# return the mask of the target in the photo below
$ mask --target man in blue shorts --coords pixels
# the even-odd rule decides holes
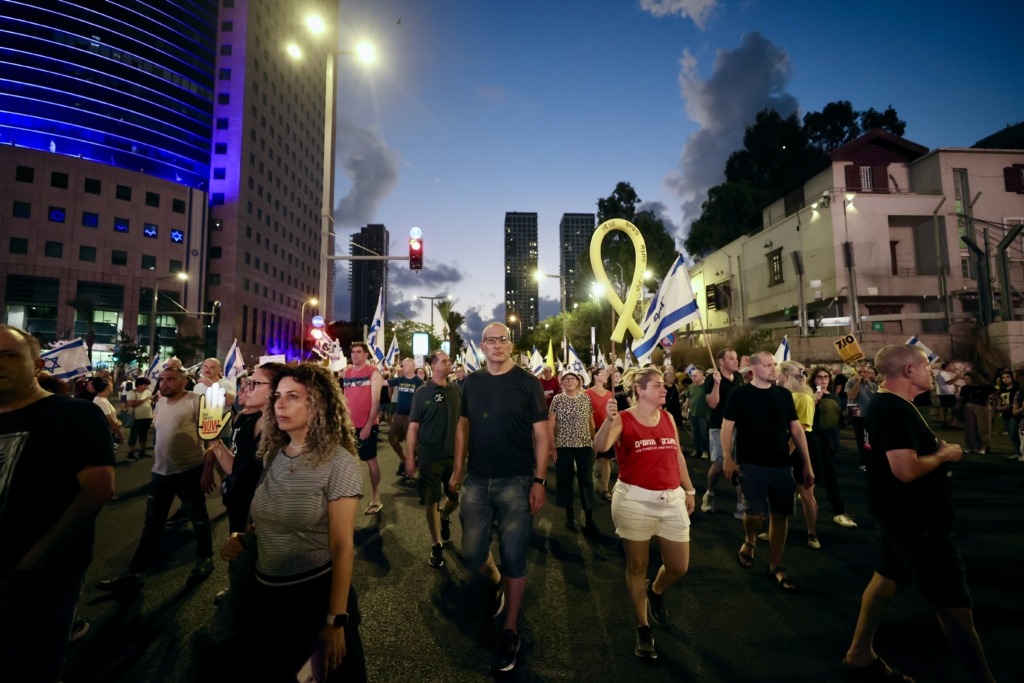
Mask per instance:
[[[770,517],[769,532],[770,562],[767,571],[785,592],[795,592],[796,585],[781,564],[788,528],[788,517],[793,514],[793,499],[795,491],[792,457],[802,460],[803,485],[810,487],[813,483],[813,473],[809,458],[805,433],[798,419],[792,394],[775,383],[776,367],[773,355],[768,352],[760,352],[751,356],[752,378],[750,383],[736,388],[731,394],[724,414],[721,432],[725,474],[731,478],[737,470],[737,461],[742,476],[741,487],[749,507],[743,516],[745,539],[736,557],[743,568],[752,567],[756,542],[766,511]],[[734,428],[737,432],[735,460],[732,448]],[[790,439],[796,444],[797,452],[791,456],[789,448]]]
[[[460,510],[466,566],[476,569],[490,579],[492,590],[487,616],[498,616],[507,599],[503,626],[490,665],[494,672],[514,669],[520,644],[517,621],[526,583],[526,555],[533,517],[544,504],[549,445],[547,404],[538,379],[513,361],[509,329],[496,321],[484,329],[481,346],[486,358],[485,366],[467,377],[464,383],[459,427],[456,438],[455,465],[449,486],[453,491],[461,483]],[[502,567],[499,573],[490,552],[493,524],[497,520]],[[462,481],[468,452],[468,473]]]
[[[914,345],[892,345],[884,347],[875,358],[875,368],[885,381],[868,406],[864,427],[864,448],[868,477],[869,511],[878,523],[879,557],[871,580],[862,596],[861,607],[852,642],[843,662],[851,673],[867,680],[913,681],[890,667],[873,651],[874,636],[889,605],[901,585],[913,583],[924,598],[933,604],[942,630],[975,681],[994,681],[973,621],[972,599],[966,583],[965,567],[955,542],[951,463],[961,460],[962,447],[939,440],[912,402],[915,397],[932,389],[932,375],[926,355]]]

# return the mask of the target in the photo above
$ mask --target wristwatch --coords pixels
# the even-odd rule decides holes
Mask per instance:
[[[336,628],[339,628],[347,626],[349,621],[349,613],[342,613],[335,615],[328,614],[326,617],[326,623]]]
[[[533,478],[533,483],[543,485],[541,486],[546,486],[547,482],[546,479],[535,477]]]

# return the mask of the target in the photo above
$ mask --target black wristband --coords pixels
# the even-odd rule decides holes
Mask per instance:
[[[533,483],[543,485],[541,486],[546,486],[547,481],[544,479],[538,477],[534,477],[533,479]]]

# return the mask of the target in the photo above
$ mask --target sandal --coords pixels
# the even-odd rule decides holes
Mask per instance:
[[[371,502],[364,512],[364,515],[371,515],[379,513],[382,510],[383,506],[382,502]]]
[[[877,682],[894,681],[898,683],[915,683],[913,678],[905,675],[899,670],[891,667],[883,660],[878,656],[872,663],[862,667],[855,667],[848,663],[844,656],[842,664],[845,671],[859,680]]]
[[[796,584],[791,578],[787,576],[785,567],[781,566],[781,565],[773,568],[769,567],[768,572],[770,576],[774,579],[784,592],[790,593],[794,593],[798,590]]]
[[[609,491],[605,491],[600,494],[605,501],[610,502],[612,501],[612,495]]]
[[[748,569],[753,565],[754,559],[753,550],[754,552],[755,546],[745,541],[741,544],[741,548],[737,555],[737,559],[741,567]],[[749,548],[751,552],[745,552],[743,548]]]

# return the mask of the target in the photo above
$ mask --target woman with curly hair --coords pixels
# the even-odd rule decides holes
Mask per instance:
[[[319,680],[364,681],[366,676],[362,648],[358,633],[359,613],[352,585],[355,519],[363,480],[358,464],[354,429],[338,383],[326,369],[309,363],[286,367],[274,379],[258,453],[266,466],[249,511],[257,549],[255,588],[242,607],[245,650],[252,680],[293,680],[305,663],[315,668]],[[242,552],[242,534],[233,534],[220,554],[226,560],[233,561]]]

